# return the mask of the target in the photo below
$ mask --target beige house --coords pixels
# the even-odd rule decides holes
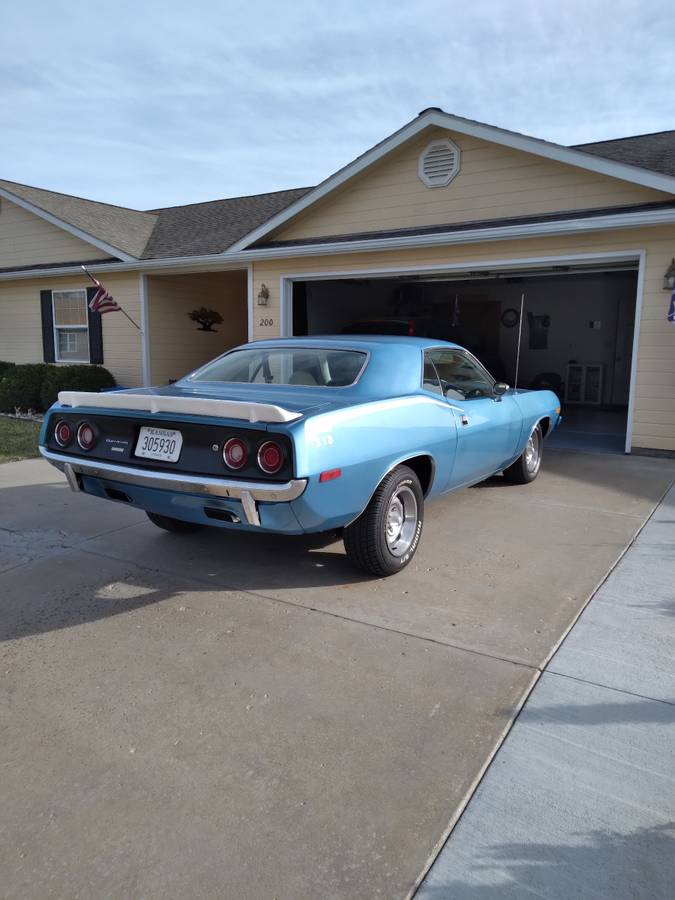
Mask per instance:
[[[433,108],[419,116],[316,187],[139,212],[0,180],[0,361],[102,362],[123,386],[162,384],[177,378],[231,346],[264,337],[361,330],[429,334],[469,345],[498,375],[513,383],[519,330],[521,334],[519,386],[554,382],[564,399],[566,420],[581,433],[612,433],[625,448],[675,451],[675,326],[666,322],[670,298],[663,281],[675,252],[675,131],[567,148],[454,116]],[[87,312],[87,280],[78,266],[84,262],[142,328],[139,333],[119,312],[100,317]],[[213,332],[199,330],[186,314],[199,305],[219,311],[225,321]]]

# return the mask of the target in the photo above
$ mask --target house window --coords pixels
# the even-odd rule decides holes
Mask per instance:
[[[87,294],[85,289],[80,290],[61,290],[52,292],[55,358],[59,362],[90,362],[87,302]]]

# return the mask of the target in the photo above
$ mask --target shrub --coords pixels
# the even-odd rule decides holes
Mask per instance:
[[[28,364],[24,365],[16,365],[8,369],[0,379],[0,411],[7,412],[14,412],[17,407],[23,410],[40,410],[42,406],[41,394],[43,382],[47,373],[51,367],[46,364]]]
[[[46,409],[54,403],[57,399],[59,391],[69,390],[86,391],[98,391],[105,388],[111,388],[116,386],[115,380],[110,372],[102,366],[86,365],[72,365],[70,366],[49,366],[41,387],[40,403],[42,408]]]
[[[0,360],[0,380],[13,368],[15,367],[15,364],[13,363]]]

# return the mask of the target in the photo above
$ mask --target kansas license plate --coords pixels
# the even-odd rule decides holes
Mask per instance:
[[[181,453],[183,439],[180,431],[145,426],[140,429],[139,438],[135,450],[135,456],[171,462],[177,461]]]

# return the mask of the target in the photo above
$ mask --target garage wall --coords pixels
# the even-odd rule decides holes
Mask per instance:
[[[107,255],[100,249],[49,223],[19,206],[1,198],[0,203],[0,268],[80,260],[99,260]]]
[[[225,272],[171,276],[154,276],[148,278],[148,297],[150,332],[151,379],[153,384],[164,384],[183,376],[231,347],[247,340],[247,271]],[[216,332],[199,331],[197,324],[188,319],[187,313],[202,306],[218,311],[224,319],[223,323],[215,326]]]
[[[477,139],[435,128],[413,139],[279,229],[273,237],[282,240],[451,223],[595,208],[670,199],[670,195]],[[431,140],[449,137],[461,148],[461,166],[459,174],[445,187],[427,188],[418,177],[418,158]]]
[[[91,281],[85,277],[69,276],[0,282],[0,359],[18,363],[34,363],[43,361],[40,290],[74,289],[91,287]],[[109,369],[120,384],[129,387],[142,384],[140,335],[121,313],[109,313],[102,317],[103,332],[104,366]],[[133,273],[108,273],[105,277],[105,286],[130,316],[140,323],[140,313],[138,288],[139,276]]]
[[[497,264],[502,260],[571,254],[581,254],[646,249],[646,261],[636,394],[636,406],[632,432],[633,446],[675,451],[675,328],[666,322],[669,297],[662,289],[663,274],[675,252],[675,228],[671,226],[600,233],[588,235],[500,242],[388,252],[349,254],[255,262],[254,267],[254,297],[263,281],[270,289],[270,300],[264,316],[256,314],[254,318],[254,337],[259,338],[280,335],[280,279],[282,275],[308,275],[312,273],[335,272],[345,276],[362,271],[431,265],[440,267],[455,263]]]

